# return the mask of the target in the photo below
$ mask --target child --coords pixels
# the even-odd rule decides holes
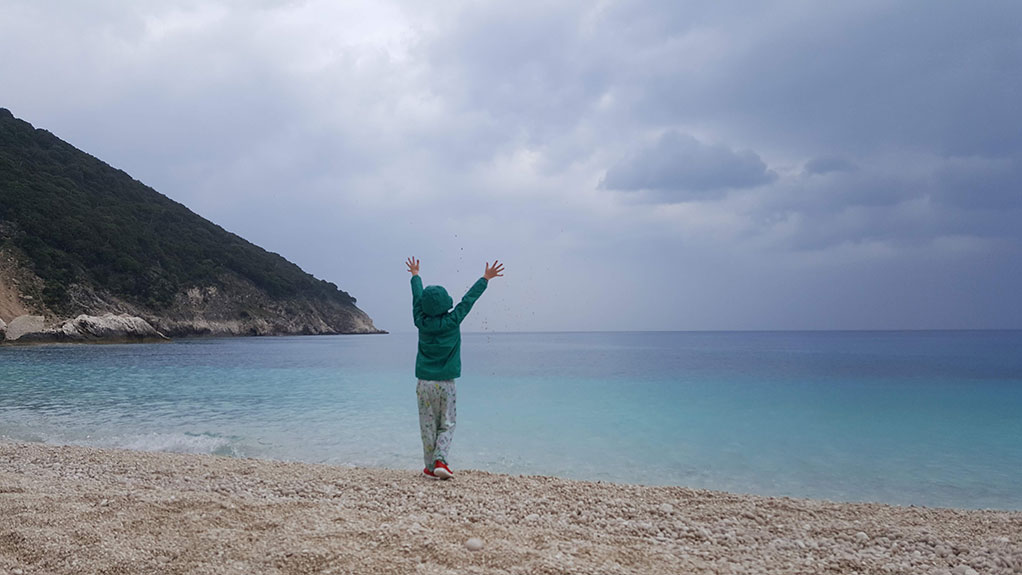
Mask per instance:
[[[455,379],[461,376],[460,343],[460,325],[476,301],[486,289],[489,280],[502,276],[503,266],[495,261],[492,268],[487,261],[483,277],[476,281],[452,311],[453,301],[443,287],[433,285],[423,288],[419,272],[419,261],[412,256],[406,263],[411,274],[412,306],[414,324],[418,329],[418,348],[415,373],[418,380],[417,391],[420,427],[426,467],[423,471],[426,476],[450,479],[454,475],[446,463],[455,425],[456,413]]]

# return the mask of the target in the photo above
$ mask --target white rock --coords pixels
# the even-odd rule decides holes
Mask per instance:
[[[537,514],[531,514],[525,517],[525,521],[530,522],[534,522],[539,520],[540,516]]]
[[[12,341],[24,338],[36,341],[83,341],[109,339],[126,339],[131,340],[147,338],[157,340],[166,338],[144,319],[126,314],[97,316],[91,316],[82,314],[73,319],[66,320],[50,328],[45,328],[43,317],[26,315],[13,319],[6,331],[6,338]]]
[[[6,338],[12,341],[17,340],[25,334],[40,332],[44,330],[44,320],[43,316],[24,315],[13,319],[7,327],[6,334]]]
[[[110,313],[100,317],[83,314],[57,325],[54,330],[71,339],[116,338],[120,337],[135,338],[147,337],[159,339],[163,337],[147,322],[141,318],[125,314],[115,315]]]
[[[483,541],[479,538],[474,537],[468,539],[464,545],[471,551],[478,551],[482,549],[484,545]]]
[[[659,510],[663,513],[666,514],[670,514],[674,512],[674,510],[673,506],[669,503],[664,503],[659,506]]]
[[[862,531],[856,533],[855,537],[857,541],[861,542],[865,542],[869,540],[869,536],[864,532],[860,532]]]

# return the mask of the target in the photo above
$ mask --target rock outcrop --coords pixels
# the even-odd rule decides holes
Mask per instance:
[[[172,337],[195,335],[320,335],[346,333],[353,334],[381,333],[373,324],[369,316],[354,306],[341,305],[334,301],[310,299],[293,299],[277,300],[270,298],[242,278],[224,276],[221,286],[195,287],[177,295],[172,305],[158,316],[147,318],[160,331]]]
[[[96,340],[111,341],[163,340],[167,339],[145,320],[141,318],[124,314],[119,315],[109,314],[99,317],[83,314],[59,324],[52,329],[42,332],[54,334],[55,338],[60,341],[92,341]]]
[[[43,282],[9,253],[0,250],[0,342],[16,344],[64,342],[118,342],[161,341],[167,337],[300,335],[385,333],[375,327],[370,317],[357,307],[322,298],[301,298],[273,299],[244,277],[229,273],[222,274],[218,285],[194,286],[177,294],[169,306],[156,310],[134,304],[103,290],[77,283],[67,286],[67,304],[63,313],[58,313],[44,306],[41,295]]]
[[[0,249],[0,319],[6,319],[9,323],[13,318],[23,315],[46,315],[48,311],[42,301],[42,294],[43,282],[29,270],[25,269],[17,257],[8,250]],[[0,221],[0,244],[4,239],[6,234]]]
[[[124,314],[119,315],[109,314],[102,316],[91,316],[82,314],[73,319],[64,321],[52,327],[45,327],[43,316],[21,316],[14,319],[6,329],[6,342],[13,343],[80,342],[131,342],[168,340],[144,319]]]
[[[43,316],[31,315],[23,315],[13,319],[6,329],[6,337],[7,341],[17,341],[26,335],[43,332],[45,328],[44,320]]]
[[[220,277],[219,285],[195,286],[176,294],[170,305],[158,310],[147,309],[127,302],[108,293],[80,285],[71,286],[68,292],[76,310],[87,315],[126,314],[144,319],[159,332],[171,338],[197,336],[247,336],[365,334],[385,333],[374,326],[370,317],[357,307],[326,299],[306,298],[273,299],[249,281],[235,274],[225,273]]]

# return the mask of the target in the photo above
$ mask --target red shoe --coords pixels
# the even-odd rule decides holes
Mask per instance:
[[[433,475],[442,479],[449,479],[454,477],[454,474],[444,462],[438,459],[434,464]]]
[[[423,473],[428,476],[430,477],[434,477],[435,478],[436,476],[433,471],[429,471],[428,467],[423,469]]]

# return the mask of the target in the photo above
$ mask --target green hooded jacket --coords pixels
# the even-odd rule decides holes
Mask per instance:
[[[478,279],[464,296],[459,304],[452,310],[453,300],[443,287],[433,285],[423,288],[421,278],[414,274],[411,279],[413,320],[419,335],[415,374],[418,379],[434,381],[452,380],[461,376],[461,365],[460,350],[461,344],[460,325],[471,309],[476,300],[482,295],[488,284],[485,278]]]

